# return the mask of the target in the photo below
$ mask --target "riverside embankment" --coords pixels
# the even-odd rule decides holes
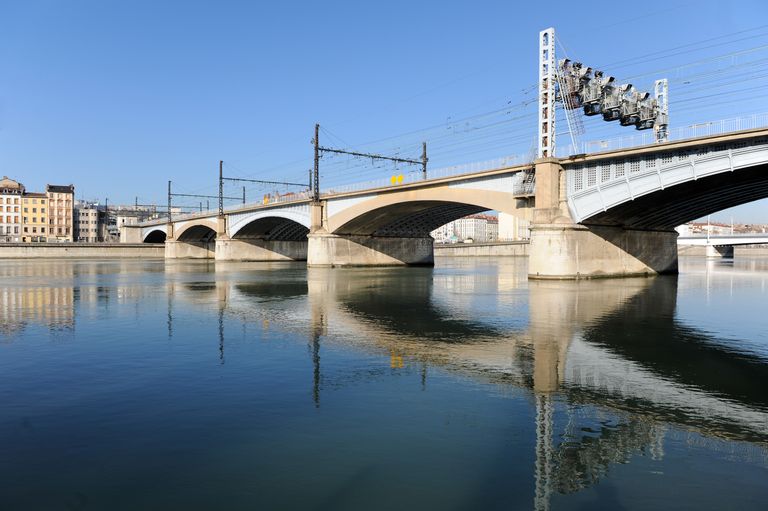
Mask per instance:
[[[0,259],[42,259],[46,258],[57,259],[75,259],[79,258],[92,259],[115,258],[164,258],[164,245],[160,244],[96,243],[44,243],[40,244],[18,243],[5,243],[0,245]]]

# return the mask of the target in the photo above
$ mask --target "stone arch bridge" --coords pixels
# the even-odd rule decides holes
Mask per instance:
[[[719,210],[768,197],[768,129],[758,129],[566,158],[542,158],[530,164],[346,193],[323,193],[317,203],[307,199],[271,204],[255,204],[225,211],[223,216],[210,212],[124,227],[122,239],[128,242],[165,242],[167,258],[214,258],[218,260],[306,260],[310,266],[433,265],[433,247],[429,232],[454,219],[491,209],[531,220],[530,278],[582,278],[673,273],[677,271],[676,226]]]

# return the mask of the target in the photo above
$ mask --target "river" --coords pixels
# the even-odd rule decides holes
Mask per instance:
[[[0,261],[2,307],[0,329],[0,509],[231,510],[726,509],[766,509],[768,488],[768,258],[738,258],[734,261],[682,258],[679,277],[559,282],[527,281],[525,258],[439,258],[435,268],[309,269],[299,263],[226,263],[149,260],[59,261]]]

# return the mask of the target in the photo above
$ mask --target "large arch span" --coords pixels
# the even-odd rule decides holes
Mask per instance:
[[[585,219],[584,223],[588,225],[613,225],[631,229],[671,230],[680,225],[719,211],[758,200],[768,198],[768,163],[738,170],[733,172],[723,173],[691,181],[653,192],[623,203]]]
[[[574,220],[585,225],[618,226],[628,229],[653,230],[670,230],[679,225],[718,211],[768,197],[768,139],[763,129],[755,133],[747,133],[698,142],[684,147],[664,149],[630,156],[607,154],[594,157],[582,162],[566,164],[569,209]]]
[[[309,231],[309,227],[292,219],[287,218],[280,216],[268,216],[257,218],[247,223],[237,226],[232,231],[230,237],[233,239],[261,239],[271,241],[306,241]]]
[[[307,259],[307,251],[309,227],[305,225],[303,217],[289,214],[283,214],[271,212],[250,215],[244,218],[237,219],[230,228],[230,236],[217,241],[216,254],[216,260],[257,261],[302,261]]]
[[[430,232],[447,223],[472,214],[493,210],[523,217],[527,216],[531,210],[527,203],[527,199],[516,198],[507,192],[453,187],[437,187],[404,193],[381,194],[355,204],[329,216],[327,223],[329,232],[338,235],[419,238],[428,237]]]
[[[179,258],[184,259],[213,259],[215,256],[217,235],[215,222],[210,220],[198,220],[193,222],[185,222],[178,225],[174,231],[174,235],[172,240],[167,240],[165,254],[167,258],[175,259]]]

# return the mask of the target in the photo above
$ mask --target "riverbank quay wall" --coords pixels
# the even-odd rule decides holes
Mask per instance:
[[[114,258],[161,259],[165,257],[167,248],[162,244],[132,243],[60,243],[52,244],[6,243],[0,245],[0,259],[105,259]],[[434,244],[434,257],[528,257],[530,242],[526,240],[489,243]],[[764,245],[747,245],[734,247],[734,257],[761,257],[768,256],[768,244]],[[707,253],[705,246],[680,246],[677,253],[681,256],[706,257]],[[300,253],[279,256],[277,250],[270,250],[271,259],[261,259],[265,261],[292,260],[302,260]],[[303,247],[306,252],[306,241]]]
[[[434,253],[435,257],[527,257],[528,253],[529,241],[512,241],[510,242],[484,243],[460,244],[434,244]]]
[[[164,258],[166,249],[163,244],[107,244],[103,243],[93,244],[70,243],[64,244],[9,244],[0,244],[0,259],[50,258],[54,259],[58,258],[71,259],[140,258],[145,259]],[[530,243],[526,240],[506,242],[462,244],[434,244],[434,254],[435,258],[448,257],[528,257]],[[734,257],[768,256],[768,244],[762,245],[749,245],[734,247]],[[678,246],[679,256],[705,257],[707,255],[705,246]],[[274,258],[269,260],[301,260],[300,254],[294,254],[295,259],[290,257]]]
[[[678,245],[678,253],[680,256],[703,257],[731,257],[735,258],[742,257],[761,257],[768,256],[768,244],[757,244],[753,245],[732,245],[720,247],[701,245]]]
[[[163,258],[165,254],[165,247],[161,244],[151,244],[141,243],[137,244],[115,243],[43,243],[39,244],[21,243],[5,243],[0,245],[0,259],[41,259],[45,258],[54,259],[96,259],[119,258]]]
[[[758,245],[754,245],[734,246],[734,257],[738,257],[740,256],[744,257],[759,256],[768,256],[768,244],[762,244]]]

